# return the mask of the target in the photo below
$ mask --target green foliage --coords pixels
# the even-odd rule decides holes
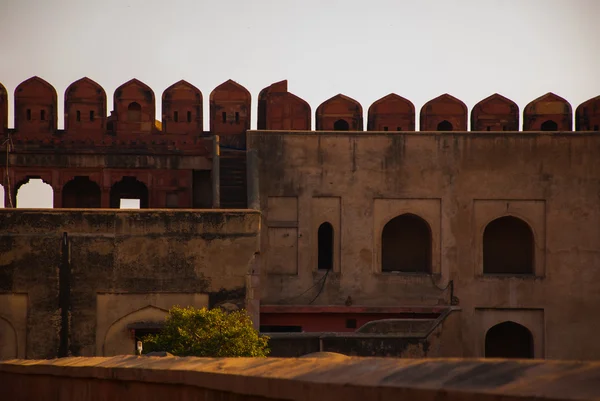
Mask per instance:
[[[211,309],[199,309],[191,307],[183,308],[176,306],[170,310],[160,334],[147,336],[142,339],[143,343],[144,353],[155,351],[165,351],[177,356],[220,357],[263,357],[268,355],[268,337],[260,336],[258,332],[253,328],[251,319],[245,310],[240,311],[226,312],[219,308]]]

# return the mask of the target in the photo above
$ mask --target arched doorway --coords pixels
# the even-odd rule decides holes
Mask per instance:
[[[396,217],[389,221],[384,227],[382,233],[382,272],[391,272],[395,271],[417,273],[431,273],[431,231],[427,222],[418,216],[411,214],[405,214]]]
[[[558,129],[558,125],[555,121],[551,120],[547,120],[541,124],[541,130],[544,131],[557,131]]]
[[[123,204],[122,200],[139,200],[139,208],[148,208],[148,190],[145,184],[133,177],[123,177],[121,180],[113,185],[110,192],[110,208],[136,208],[129,205],[121,205]]]
[[[318,270],[331,270],[333,267],[334,243],[334,232],[333,227],[329,222],[324,222],[319,226],[318,233]]]
[[[88,176],[77,176],[65,184],[62,191],[62,200],[63,208],[101,208],[101,191],[99,186],[95,182],[90,180]]]
[[[517,323],[511,321],[507,321],[494,326],[487,331],[485,339],[485,358],[515,358],[526,359],[534,357],[534,350],[533,337],[530,331],[525,327]]]
[[[349,131],[349,124],[346,120],[342,119],[338,119],[340,120],[335,121],[334,126],[334,130],[337,131]]]
[[[453,126],[449,121],[445,120],[444,120],[437,124],[437,131],[451,131],[453,130]]]
[[[484,231],[483,238],[483,274],[534,274],[534,238],[532,230],[527,223],[520,219],[512,216],[505,216],[494,220],[487,225]]]
[[[52,187],[41,179],[37,178],[31,178],[17,186],[16,203],[16,208],[53,208],[54,196],[54,192]]]

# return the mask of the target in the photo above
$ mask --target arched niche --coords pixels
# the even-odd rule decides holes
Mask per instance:
[[[15,96],[14,123],[17,134],[53,134],[57,128],[57,93],[54,87],[40,77],[34,76],[18,85],[15,90]]]
[[[600,96],[598,96],[593,98],[586,101],[577,107],[576,112],[576,131],[589,131],[600,132]]]
[[[530,226],[523,220],[513,216],[503,216],[492,221],[486,225],[483,235],[483,274],[534,275],[534,235]]]
[[[16,208],[54,208],[54,191],[51,185],[48,184],[39,178],[29,178],[24,181],[22,181],[16,185]]]
[[[432,257],[432,236],[430,226],[425,220],[418,216],[413,214],[403,214],[388,221],[384,227],[382,233],[382,261],[381,272],[430,273],[431,273]]]
[[[415,131],[415,108],[412,102],[396,94],[392,93],[376,101],[369,107],[368,114],[368,124],[367,129],[370,131]]]
[[[101,190],[99,185],[86,176],[76,176],[64,185],[62,191],[62,208],[101,208]]]
[[[509,358],[528,359],[534,357],[534,343],[533,336],[530,330],[523,325],[510,321],[505,321],[492,327],[486,332],[485,341],[485,358]]]
[[[467,117],[468,111],[466,105],[460,100],[448,94],[444,94],[431,100],[422,106],[420,113],[420,131],[439,131],[438,126],[446,129],[450,126],[452,131],[467,131]]]
[[[363,109],[359,102],[343,94],[339,94],[321,103],[316,111],[316,130],[323,131],[331,131],[335,130],[335,124],[341,120],[345,120],[348,124],[350,131],[363,131]]]
[[[112,121],[114,130],[116,130],[116,134],[146,134],[156,131],[155,120],[155,98],[154,93],[151,88],[137,79],[133,79],[119,86],[114,93],[113,99],[116,116],[116,121]]]
[[[110,325],[103,340],[103,356],[130,355],[134,354],[136,349],[136,343],[134,335],[129,327],[134,324],[138,324],[143,323],[155,325],[161,324],[165,319],[168,314],[168,310],[149,305],[130,313],[120,318]]]
[[[201,91],[193,85],[184,80],[180,80],[169,87],[162,93],[162,122],[163,132],[169,134],[201,134],[203,131],[203,97]]]
[[[258,103],[258,129],[267,130],[311,130],[311,109],[309,104],[299,97],[289,92],[287,88],[287,79],[273,84],[260,91]]]
[[[529,103],[524,109],[523,126],[523,131],[539,131],[548,130],[555,127],[555,131],[572,131],[572,109],[570,104],[565,99],[553,93],[547,93]]]
[[[139,200],[139,208],[148,208],[149,204],[149,192],[147,187],[145,184],[134,177],[126,176],[112,186],[110,192],[110,208],[121,208],[122,200]],[[123,207],[127,209],[132,207]]]
[[[475,105],[471,112],[471,131],[519,131],[519,108],[517,104],[511,100],[497,93],[482,100]]]
[[[106,103],[107,99],[105,91],[99,84],[87,77],[83,77],[70,85],[65,92],[65,104],[64,108],[65,112],[65,130],[69,133],[77,132],[85,130],[104,130],[107,111]]]
[[[334,266],[334,230],[332,224],[328,222],[323,222],[319,227],[317,232],[318,246],[318,270],[332,270]]]
[[[18,358],[18,342],[17,333],[10,321],[0,316],[0,360],[7,360],[14,359]]]
[[[250,129],[251,113],[251,96],[249,91],[244,87],[238,83],[232,80],[228,80],[215,88],[210,95],[210,131],[221,136],[221,142],[228,146],[241,148],[245,148],[245,134],[246,130]]]

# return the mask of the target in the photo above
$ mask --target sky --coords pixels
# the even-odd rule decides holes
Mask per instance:
[[[469,109],[480,100],[497,92],[515,101],[522,111],[528,102],[550,91],[567,99],[574,108],[585,100],[600,94],[600,0],[294,0],[169,0],[0,0],[0,81],[9,92],[9,127],[13,127],[13,92],[19,83],[37,74],[56,88],[59,100],[58,113],[62,117],[64,92],[70,83],[86,75],[102,85],[108,96],[108,110],[112,110],[112,94],[117,87],[135,76],[154,90],[160,119],[160,98],[164,89],[182,78],[199,87],[204,96],[204,129],[208,130],[208,100],[210,92],[222,82],[232,79],[246,87],[252,94],[252,129],[256,128],[256,99],[261,88],[287,78],[289,91],[308,101],[313,113],[320,103],[340,92],[361,102],[365,113],[374,101],[392,92],[410,99],[418,111],[424,103],[444,93],[449,93],[465,102]]]

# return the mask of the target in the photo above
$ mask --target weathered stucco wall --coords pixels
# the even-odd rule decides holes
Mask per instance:
[[[489,132],[415,133],[367,132],[267,132],[253,131],[248,134],[249,153],[258,155],[259,167],[251,176],[259,180],[259,200],[263,213],[261,283],[263,304],[307,304],[319,293],[321,285],[316,285],[325,273],[317,269],[317,229],[322,222],[330,221],[334,228],[334,266],[313,305],[342,305],[350,300],[353,305],[377,306],[451,304],[451,295],[460,307],[463,356],[483,356],[483,337],[491,325],[505,321],[514,321],[527,327],[534,338],[535,357],[585,359],[600,358],[600,343],[596,340],[600,319],[596,309],[600,302],[600,135],[593,133]],[[534,275],[482,275],[482,231],[491,220],[507,215],[515,216],[528,223],[534,235]],[[381,271],[381,231],[389,219],[404,213],[419,215],[431,228],[431,274],[387,273]]]
[[[99,355],[111,325],[135,312],[139,312],[141,320],[157,315],[145,313],[147,308],[159,310],[161,314],[175,303],[202,306],[228,302],[243,306],[246,302],[246,284],[255,253],[258,249],[259,213],[251,211],[175,211],[157,210],[135,211],[95,210],[7,210],[0,210],[0,319],[10,321],[18,336],[18,357],[49,358],[59,355]],[[14,293],[27,298],[16,311]],[[23,338],[22,321],[23,312],[27,317],[27,337]],[[118,303],[109,298],[121,294]],[[26,352],[22,352],[21,344],[26,345]]]

